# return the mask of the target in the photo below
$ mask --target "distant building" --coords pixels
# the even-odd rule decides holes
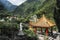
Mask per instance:
[[[13,11],[19,6],[27,0],[0,0],[0,2],[4,7],[6,9],[10,11]]]

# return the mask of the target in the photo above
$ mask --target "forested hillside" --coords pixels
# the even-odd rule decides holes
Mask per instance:
[[[29,0],[23,4],[13,12],[16,14],[19,14],[23,16],[23,17],[27,17],[26,16],[28,17],[34,14],[42,14],[44,11],[46,15],[51,18],[53,17],[53,15],[55,4],[55,0],[30,0],[29,2]],[[28,15],[29,16],[27,16],[27,15]]]
[[[1,10],[0,13],[0,14],[4,14],[13,15],[20,16],[26,19],[27,17],[28,19],[31,15],[36,14],[43,14],[45,12],[46,15],[51,18],[53,17],[54,8],[55,4],[55,0],[29,0],[27,1],[15,9],[15,11],[11,12],[10,12],[5,9]]]
[[[43,14],[44,14],[48,17],[47,18],[54,20],[53,18],[54,16],[53,17],[54,12],[54,8],[56,5],[56,0],[27,0],[27,1],[18,7],[12,12],[7,11],[9,10],[4,9],[3,5],[2,7],[1,5],[2,9],[0,10],[0,14],[2,18],[3,18],[9,15],[10,16],[16,16],[20,19],[19,20],[24,22],[28,20],[31,16],[35,14],[39,17]]]

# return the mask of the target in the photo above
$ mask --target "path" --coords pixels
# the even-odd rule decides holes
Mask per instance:
[[[48,36],[48,40],[60,40],[60,33],[56,33],[58,34],[56,38],[51,38],[53,37]],[[46,38],[46,36],[39,34],[37,34],[39,39],[40,40],[45,40]]]

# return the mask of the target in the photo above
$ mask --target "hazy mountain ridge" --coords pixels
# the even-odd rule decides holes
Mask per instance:
[[[6,9],[9,11],[13,11],[17,6],[16,5],[12,5],[9,1],[6,0],[2,1],[4,0],[0,0],[0,2],[4,7]],[[8,7],[8,5],[9,5],[9,6]]]
[[[16,0],[18,1],[14,0],[0,0],[0,2],[4,7],[6,9],[11,12],[15,10],[18,6],[25,2],[26,0],[21,1],[23,0]]]

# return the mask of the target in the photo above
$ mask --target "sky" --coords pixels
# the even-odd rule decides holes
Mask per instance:
[[[18,6],[25,2],[27,0],[6,0],[8,1],[12,4]]]

